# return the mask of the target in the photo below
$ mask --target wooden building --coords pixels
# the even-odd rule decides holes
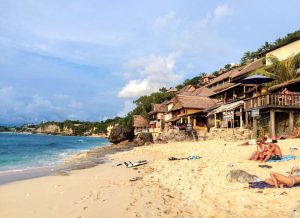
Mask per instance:
[[[142,132],[148,132],[149,128],[149,124],[148,120],[146,120],[143,116],[139,115],[134,115],[133,118],[133,122],[134,134],[136,135]]]

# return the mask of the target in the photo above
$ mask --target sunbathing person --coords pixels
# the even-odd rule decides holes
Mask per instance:
[[[295,184],[299,184],[300,182],[300,174],[298,173],[293,172],[294,167],[288,176],[281,175],[283,174],[275,173],[271,172],[270,175],[271,178],[269,178],[265,179],[265,183],[269,184],[270,185],[274,186],[277,188],[285,186],[283,185],[290,187],[294,186]]]
[[[276,144],[271,142],[269,143],[268,144],[268,150],[264,152],[261,156],[262,156],[264,157],[260,159],[260,163],[261,161],[262,163],[267,161],[271,159],[274,160],[281,160],[282,156],[282,153],[280,147]]]
[[[258,161],[256,160],[262,159],[262,154],[263,154],[267,151],[267,147],[263,144],[265,144],[265,138],[262,138],[258,140],[257,145],[257,150],[253,152],[249,158],[249,160],[253,160]]]

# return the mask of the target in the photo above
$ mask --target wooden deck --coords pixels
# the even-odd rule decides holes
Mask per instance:
[[[300,109],[300,95],[298,94],[275,94],[271,93],[273,94],[267,94],[254,97],[244,100],[244,107],[245,111],[248,111],[254,109],[269,108],[273,108],[294,109]]]

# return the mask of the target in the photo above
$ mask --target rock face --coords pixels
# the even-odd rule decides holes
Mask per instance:
[[[151,133],[141,133],[137,135],[133,141],[136,146],[141,146],[147,144],[153,143],[153,137]]]
[[[109,142],[114,143],[114,144],[119,143],[126,140],[129,140],[133,138],[133,132],[129,130],[125,130],[124,128],[117,126],[112,129],[108,138]]]
[[[231,170],[227,175],[226,177],[227,181],[232,182],[246,183],[253,182],[257,177],[258,176],[252,175],[242,170]]]
[[[62,131],[59,126],[55,124],[47,124],[49,125],[44,125],[40,127],[39,127],[33,132],[38,133],[49,134],[58,135],[56,134],[65,135],[74,135],[73,129],[64,127]]]
[[[164,133],[163,137],[170,142],[175,141],[183,141],[187,139],[187,135],[186,135],[184,130],[172,129],[170,130],[166,133]]]

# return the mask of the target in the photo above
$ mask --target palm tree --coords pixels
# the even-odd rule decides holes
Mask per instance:
[[[274,79],[276,79],[277,83],[281,83],[290,80],[294,79],[300,76],[299,71],[298,73],[298,68],[300,68],[300,53],[299,53],[294,56],[289,57],[285,60],[281,61],[276,57],[272,55],[269,56],[268,59],[272,64],[266,70],[272,74]]]
[[[290,57],[285,60],[280,61],[276,56],[271,55],[266,59],[272,64],[268,66],[266,66],[256,70],[254,73],[263,75],[268,76],[275,79],[272,85],[278,84],[287,81],[294,79],[300,76],[299,67],[300,69],[300,53]]]

